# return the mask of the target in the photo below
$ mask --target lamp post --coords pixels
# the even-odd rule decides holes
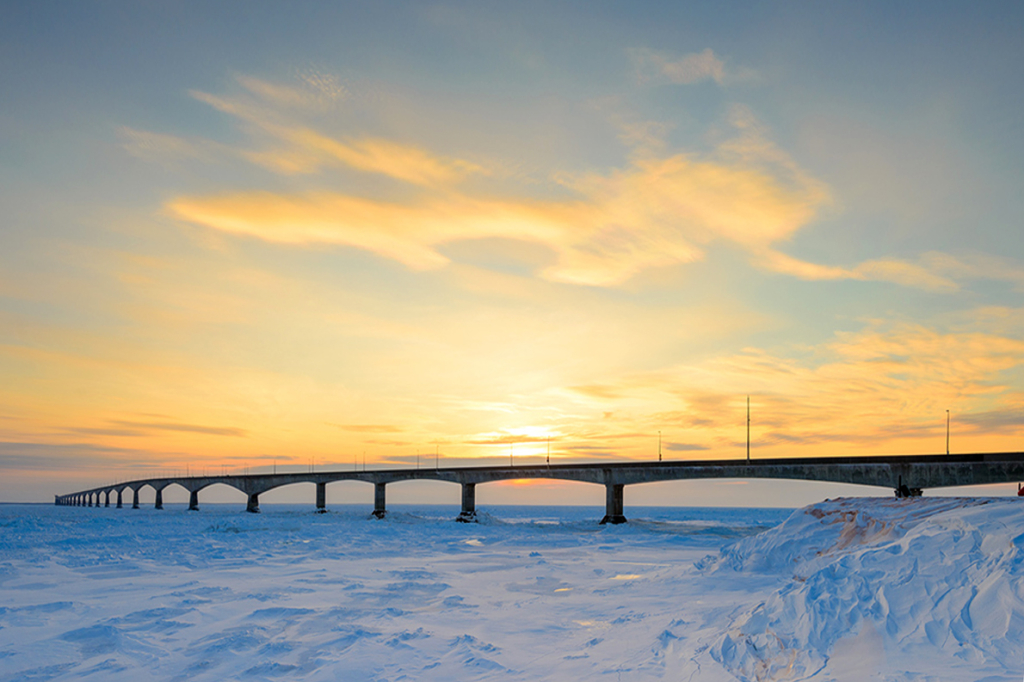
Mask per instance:
[[[750,415],[750,398],[748,394],[747,399],[747,419],[746,442],[746,454],[747,464],[750,465],[750,422],[751,424]]]
[[[661,430],[658,433],[658,461],[661,462],[662,460],[661,433]]]
[[[947,411],[946,446],[946,454],[949,455],[950,453],[950,412],[947,408],[946,413]]]

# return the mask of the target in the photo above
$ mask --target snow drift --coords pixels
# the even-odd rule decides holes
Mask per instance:
[[[700,562],[705,572],[781,573],[789,578],[782,587],[740,615],[712,648],[712,656],[741,680],[1021,680],[1024,661],[1024,503],[1016,499],[915,498],[902,500],[846,499],[825,502],[797,511],[782,525],[724,548],[720,555]]]

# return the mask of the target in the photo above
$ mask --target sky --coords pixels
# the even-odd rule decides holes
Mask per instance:
[[[408,466],[432,460],[449,465],[630,460],[745,457],[748,395],[752,457],[942,453],[955,452],[1024,451],[1024,106],[1024,8],[1018,3],[427,3],[7,3],[0,12],[0,501],[41,501],[92,485],[163,474]],[[626,502],[784,505],[854,489],[820,484],[721,481],[653,485]],[[597,485],[493,483],[477,502],[603,501]],[[422,500],[458,501],[458,487],[437,483],[417,490]]]

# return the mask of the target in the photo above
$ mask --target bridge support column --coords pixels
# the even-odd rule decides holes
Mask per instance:
[[[109,509],[110,505],[110,491],[108,490],[106,491],[105,492],[105,496],[104,507]]]
[[[258,498],[258,493],[250,493],[248,496],[246,511],[252,513],[260,513],[259,507]]]
[[[93,495],[94,494],[90,493],[87,495],[88,501],[88,507],[92,507],[93,505]]]
[[[379,482],[375,484],[375,489],[374,510],[372,514],[375,518],[381,519],[386,516],[386,495],[385,491],[387,483]]]
[[[123,508],[123,502],[122,495],[123,489],[119,489],[117,492],[117,497],[116,508],[120,509]]]
[[[140,509],[139,498],[139,489],[134,487],[133,492],[133,502],[132,509]]]
[[[462,504],[461,511],[456,520],[460,522],[476,522],[475,499],[475,483],[462,483]]]
[[[192,490],[190,493],[189,505],[188,510],[193,511],[199,511],[198,491]]]
[[[162,488],[156,490],[155,503],[155,509],[159,510],[163,510]]]
[[[326,483],[316,483],[316,513],[326,513]]]
[[[606,524],[608,523],[615,524],[625,523],[627,520],[624,515],[623,510],[623,484],[612,484],[606,484],[606,513],[600,524]]]

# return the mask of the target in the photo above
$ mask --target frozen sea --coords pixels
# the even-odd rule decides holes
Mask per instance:
[[[0,504],[0,680],[704,680],[921,680],[1020,681],[1024,676],[1024,502],[1016,499],[924,498],[909,500],[867,498],[828,501],[795,511],[771,509],[627,508],[628,525],[598,526],[602,507],[492,507],[483,510],[480,524],[453,523],[458,507],[394,505],[386,520],[370,520],[366,506],[335,506],[328,514],[314,514],[308,505],[264,505],[261,515],[246,514],[239,505],[206,505],[197,513],[169,503],[165,511]]]

